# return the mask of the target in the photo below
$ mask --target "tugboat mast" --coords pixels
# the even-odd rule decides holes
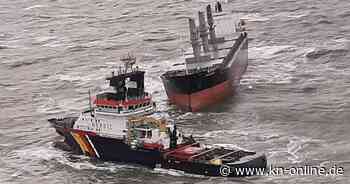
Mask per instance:
[[[124,64],[125,71],[123,72],[126,73],[127,73],[129,68],[130,68],[131,73],[133,70],[133,66],[136,62],[136,57],[129,53],[128,54],[127,56],[120,59]]]
[[[89,88],[88,92],[89,98],[89,110],[92,117],[94,117],[92,106],[91,97],[91,91]]]

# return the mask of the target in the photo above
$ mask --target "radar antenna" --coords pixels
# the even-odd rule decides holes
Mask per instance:
[[[133,66],[136,62],[136,57],[133,55],[129,53],[128,54],[128,55],[121,58],[120,60],[124,63],[125,71],[126,73],[130,67],[131,72],[133,67]]]

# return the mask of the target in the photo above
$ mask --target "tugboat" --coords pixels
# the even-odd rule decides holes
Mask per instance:
[[[98,128],[86,130],[77,127],[74,122],[67,119],[60,120],[56,119],[49,120],[54,128],[59,129],[61,133],[65,138],[65,144],[73,150],[77,150],[86,155],[108,161],[125,162],[141,164],[152,168],[156,168],[172,169],[182,171],[186,173],[210,176],[246,176],[258,174],[258,169],[263,170],[266,168],[266,158],[264,154],[258,154],[255,152],[238,149],[230,149],[222,147],[209,146],[205,146],[195,141],[192,136],[186,137],[177,129],[176,124],[170,123],[162,119],[157,119],[153,117],[132,117],[125,122],[127,129],[117,132],[123,132],[123,136],[119,137],[113,137],[99,134]],[[96,123],[96,119],[91,115],[92,124]]]
[[[61,119],[49,119],[50,122],[66,122],[63,124],[56,124],[55,128],[58,133],[66,137],[65,143],[72,144],[79,143],[79,141],[71,141],[74,140],[86,140],[86,138],[80,136],[80,135],[73,132],[69,134],[64,133],[66,128],[74,128],[75,130],[86,131],[94,131],[94,134],[109,137],[115,137],[119,138],[124,136],[127,128],[125,122],[129,116],[139,116],[151,114],[156,111],[156,105],[152,100],[152,96],[144,90],[144,76],[145,72],[134,66],[136,62],[136,57],[129,55],[120,59],[124,63],[124,67],[119,67],[119,70],[113,71],[111,76],[106,78],[109,83],[109,89],[96,95],[93,99],[91,96],[89,90],[89,109],[86,110],[80,113],[80,116],[76,117],[68,117]],[[62,144],[56,145],[69,150],[69,146]],[[91,148],[89,148],[90,153],[92,153]],[[80,152],[80,150],[76,150],[75,151]]]
[[[220,27],[220,23],[230,22],[231,17],[222,12],[215,14],[215,17],[219,24],[215,26],[214,19],[210,5],[208,5],[206,10],[207,20],[206,24],[204,12],[199,11],[199,26],[196,27],[194,18],[189,18],[190,38],[193,52],[185,53],[185,62],[180,64],[174,64],[174,66],[186,66],[183,68],[168,71],[161,76],[162,81],[166,91],[169,101],[185,111],[198,111],[204,108],[217,103],[234,93],[234,89],[239,85],[241,77],[245,72],[248,64],[248,37],[243,26],[245,23],[241,19],[238,24],[231,25],[227,28],[222,27],[224,33],[221,37],[216,35],[216,27]],[[203,53],[201,53],[201,46],[203,49]]]

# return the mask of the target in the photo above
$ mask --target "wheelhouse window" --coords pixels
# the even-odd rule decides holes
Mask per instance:
[[[152,132],[153,131],[149,130],[147,132],[147,138],[151,138],[152,136]]]
[[[146,139],[151,139],[152,137],[152,128],[146,127],[137,127],[139,128],[135,128],[136,134],[138,138],[143,139],[148,138]]]

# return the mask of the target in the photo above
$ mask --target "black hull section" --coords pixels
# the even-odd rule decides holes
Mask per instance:
[[[185,173],[201,175],[210,176],[214,176],[235,177],[239,177],[250,176],[258,174],[262,174],[265,170],[267,166],[267,161],[265,155],[260,155],[253,157],[249,160],[238,164],[232,164],[216,165],[204,163],[196,162],[183,161],[169,160],[162,162],[162,167],[166,169],[172,169],[184,171]],[[254,172],[260,169],[261,173]]]
[[[140,164],[150,167],[155,167],[157,163],[158,164],[160,163],[161,153],[157,150],[151,150],[131,149],[130,146],[124,143],[123,140],[108,138],[97,136],[91,136],[90,139],[91,141],[94,145],[101,159],[107,161],[126,162]]]
[[[163,76],[162,79],[164,85],[167,91],[171,91],[171,93],[182,94],[190,94],[198,92],[215,86],[228,80],[230,80],[230,70],[227,68],[218,68],[213,71],[209,72],[206,70],[207,71],[203,71],[190,75],[184,75],[171,77],[167,77]]]

